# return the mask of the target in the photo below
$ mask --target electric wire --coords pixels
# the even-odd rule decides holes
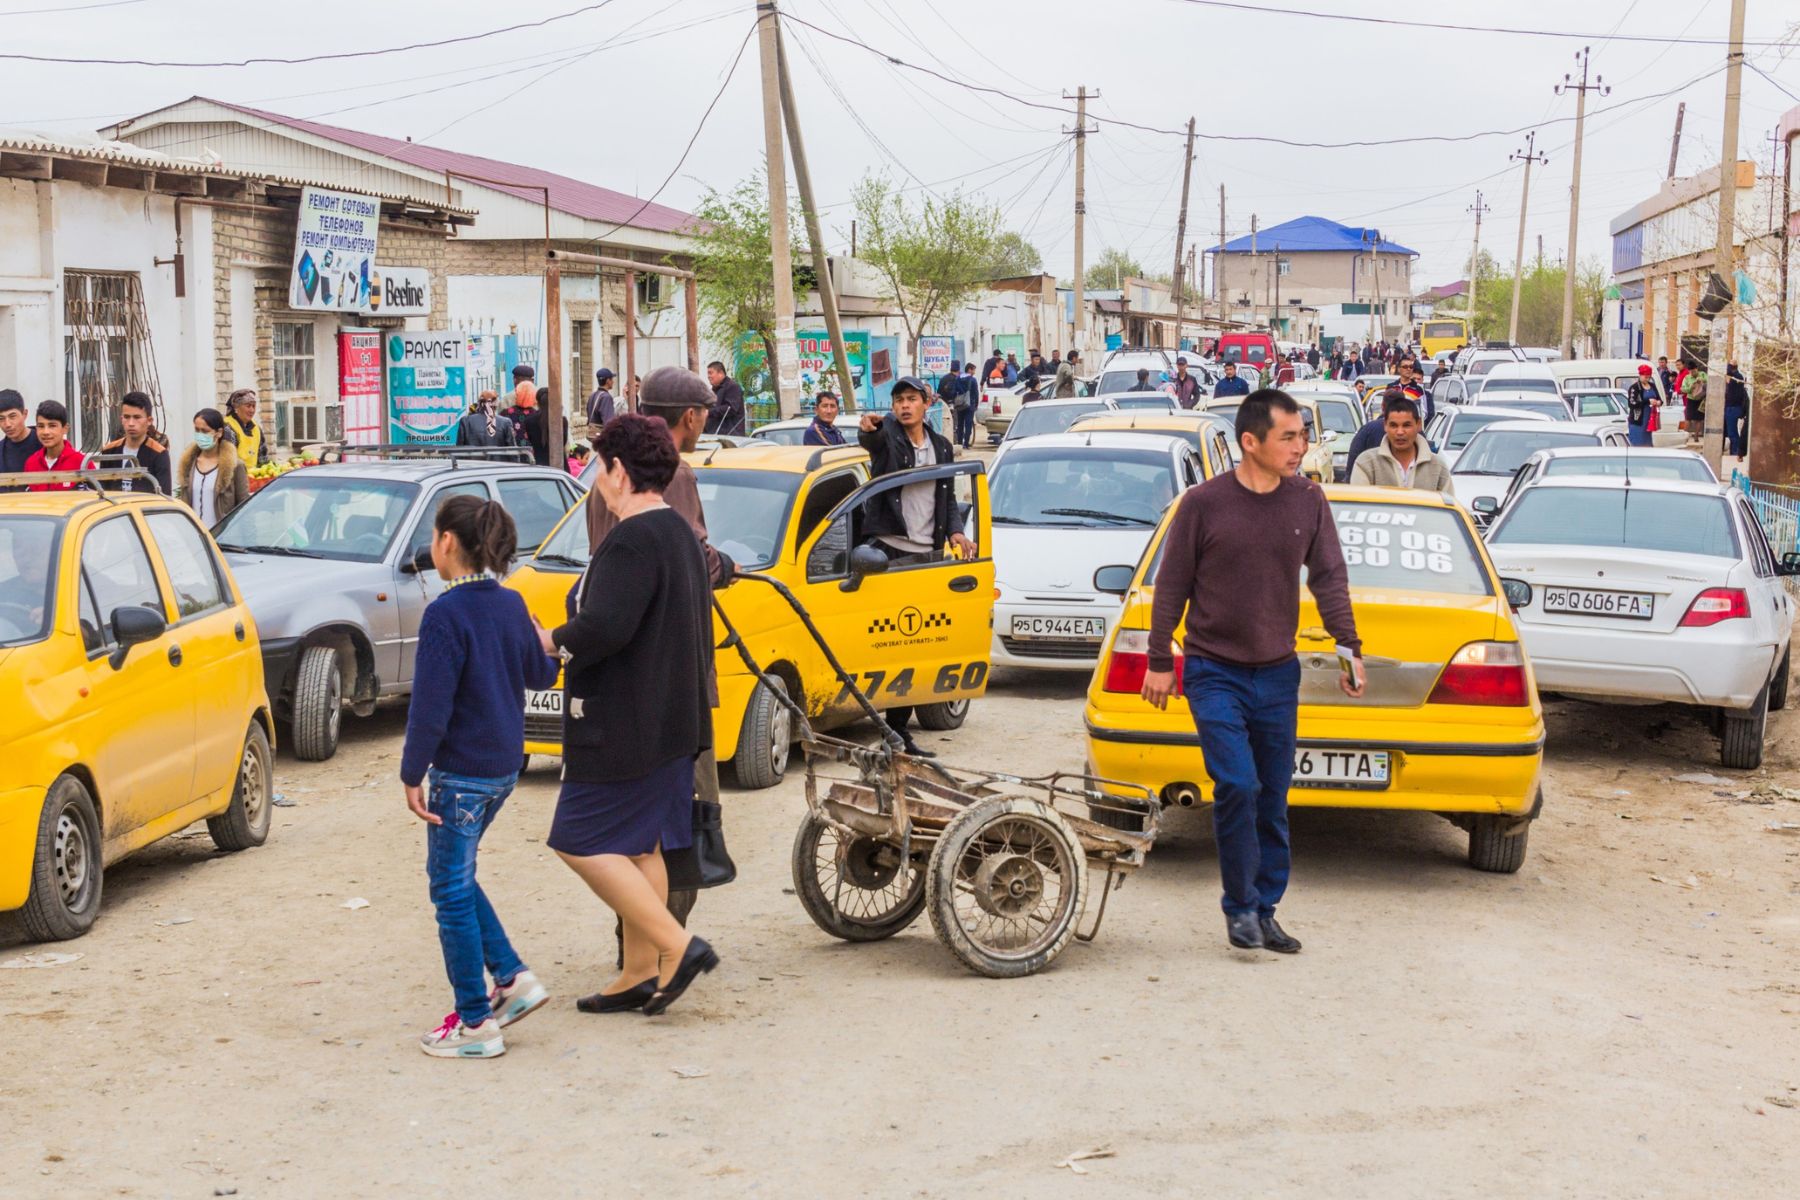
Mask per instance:
[[[1270,16],[1282,16],[1451,32],[1491,34],[1587,41],[1606,39],[1620,42],[1722,46],[1731,44],[1728,39],[1687,38],[1681,35],[1584,33],[1543,29],[1470,25],[1287,8],[1275,8],[1229,0],[1175,0],[1192,6],[1235,10]],[[1779,46],[1787,43],[1779,39],[1757,39],[1743,41],[1744,46]]]

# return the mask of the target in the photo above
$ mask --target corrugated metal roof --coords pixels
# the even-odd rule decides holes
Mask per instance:
[[[1272,227],[1262,229],[1253,237],[1247,236],[1224,243],[1222,250],[1229,253],[1250,253],[1253,248],[1260,253],[1273,253],[1278,247],[1281,253],[1328,252],[1369,252],[1371,248],[1365,241],[1365,236],[1372,237],[1378,231],[1361,227],[1350,227],[1318,216],[1303,216]],[[1383,240],[1372,247],[1378,252],[1413,255],[1418,253],[1397,243]],[[1221,248],[1215,245],[1207,253],[1218,253]]]
[[[293,117],[203,97],[195,98],[265,122],[290,128],[437,173],[445,171],[511,181],[525,186],[481,185],[530,202],[541,202],[544,194],[537,189],[548,188],[550,207],[573,216],[659,232],[680,233],[696,220],[692,215],[664,205],[646,204],[639,198],[544,170]]]

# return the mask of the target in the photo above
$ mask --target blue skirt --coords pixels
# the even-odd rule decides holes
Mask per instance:
[[[694,756],[681,756],[636,779],[605,782],[563,781],[546,845],[558,852],[578,857],[606,854],[641,856],[658,848],[675,851],[693,845]]]

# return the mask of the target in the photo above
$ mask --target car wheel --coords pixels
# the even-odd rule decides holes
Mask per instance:
[[[968,714],[970,703],[968,698],[918,706],[914,714],[921,728],[933,731],[948,731],[960,728],[964,723]]]
[[[208,833],[219,850],[234,852],[262,845],[267,839],[272,821],[272,753],[266,733],[258,722],[252,721],[244,745],[231,802],[225,813],[207,820]]]
[[[780,688],[780,696],[787,696],[786,685],[771,675],[760,682],[754,692],[745,714],[737,751],[732,761],[737,780],[741,787],[754,790],[772,787],[783,779],[788,764],[793,738],[793,716],[777,695],[775,688]]]
[[[1776,675],[1772,683],[1769,698],[1769,709],[1773,711],[1783,710],[1786,705],[1791,665],[1791,647],[1789,651],[1785,651]]]
[[[338,744],[342,710],[342,679],[337,650],[328,646],[309,646],[303,652],[297,666],[292,718],[294,751],[297,757],[305,761],[322,761],[333,757]]]
[[[98,814],[88,790],[78,778],[64,774],[51,785],[41,812],[28,897],[19,915],[28,938],[35,941],[65,940],[80,936],[91,927],[99,911],[103,886],[102,845]]]
[[[1481,816],[1475,818],[1469,829],[1468,862],[1476,870],[1498,873],[1515,873],[1521,868],[1526,856],[1530,819],[1504,816]]]
[[[1766,682],[1750,709],[1742,712],[1731,710],[1723,711],[1721,738],[1721,761],[1724,766],[1737,769],[1755,769],[1762,764],[1768,711],[1771,701],[1771,688]]]

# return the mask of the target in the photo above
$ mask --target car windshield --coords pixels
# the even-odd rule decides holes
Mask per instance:
[[[1638,490],[1625,487],[1589,488],[1536,486],[1526,489],[1490,536],[1490,543],[1581,546],[1679,553],[1734,559],[1740,556],[1726,501],[1722,497]]]
[[[1470,440],[1455,465],[1454,474],[1512,476],[1532,454],[1540,450],[1563,446],[1594,445],[1595,438],[1585,433],[1564,429],[1560,430],[1548,422],[1542,430],[1507,430],[1483,429]]]
[[[12,646],[42,640],[48,633],[53,613],[53,564],[62,523],[59,519],[46,516],[0,515],[0,646]]]
[[[226,551],[280,554],[372,563],[382,558],[421,489],[415,484],[403,481],[346,477],[324,468],[290,473],[258,491],[226,517],[215,533],[219,546]]]
[[[1090,404],[1025,404],[1013,418],[1006,435],[1008,441],[1028,436],[1063,432],[1081,415],[1104,410],[1106,406],[1097,402]]]
[[[1510,393],[1499,395],[1489,392],[1483,392],[1480,401],[1482,405],[1494,407],[1503,407],[1516,412],[1526,412],[1544,416],[1552,420],[1565,421],[1571,419],[1568,407],[1561,399],[1541,399]]]
[[[1491,359],[1475,360],[1470,363],[1467,373],[1472,376],[1483,376],[1503,362],[1517,361],[1509,358],[1495,358]]]
[[[779,555],[789,511],[804,476],[797,473],[714,468],[695,472],[710,543],[742,568],[759,569],[772,565]]]
[[[764,426],[756,431],[756,436],[779,445],[792,446],[802,444],[807,426],[793,426],[771,427]]]
[[[1487,376],[1481,390],[1483,393],[1516,392],[1545,394],[1554,396],[1559,394],[1558,386],[1553,379],[1513,377],[1509,376],[1495,377]]]
[[[1622,403],[1612,392],[1598,392],[1569,396],[1568,400],[1574,407],[1576,416],[1582,418],[1620,415],[1624,410]]]
[[[586,507],[579,503],[562,521],[534,556],[534,563],[580,569],[587,567],[591,557],[591,547]]]
[[[1174,463],[1167,451],[1123,449],[1115,447],[1024,447],[1008,450],[995,466],[990,481],[995,525],[1070,526],[1094,528],[1153,527],[1178,491]]]
[[[1119,410],[1140,410],[1171,411],[1171,400],[1167,393],[1159,391],[1114,396],[1114,402]]]
[[[1544,476],[1599,476],[1642,479],[1679,480],[1709,483],[1717,480],[1704,460],[1689,457],[1633,456],[1621,451],[1611,455],[1585,455],[1577,457],[1554,457],[1549,460],[1543,472]]]
[[[1346,402],[1335,400],[1320,400],[1318,406],[1321,419],[1327,432],[1333,434],[1353,434],[1360,429],[1362,422],[1358,420],[1354,406]]]
[[[1103,372],[1099,378],[1094,395],[1104,395],[1126,392],[1137,386],[1137,368],[1123,370],[1111,370]],[[1160,389],[1164,381],[1164,372],[1159,368],[1151,368],[1146,382],[1151,388]]]
[[[1479,430],[1487,425],[1512,418],[1508,414],[1496,413],[1485,413],[1471,410],[1458,413],[1451,424],[1451,431],[1446,444],[1447,449],[1463,449]]]
[[[1428,322],[1423,326],[1422,337],[1435,340],[1450,338],[1459,338],[1464,336],[1464,328],[1460,322]]]

